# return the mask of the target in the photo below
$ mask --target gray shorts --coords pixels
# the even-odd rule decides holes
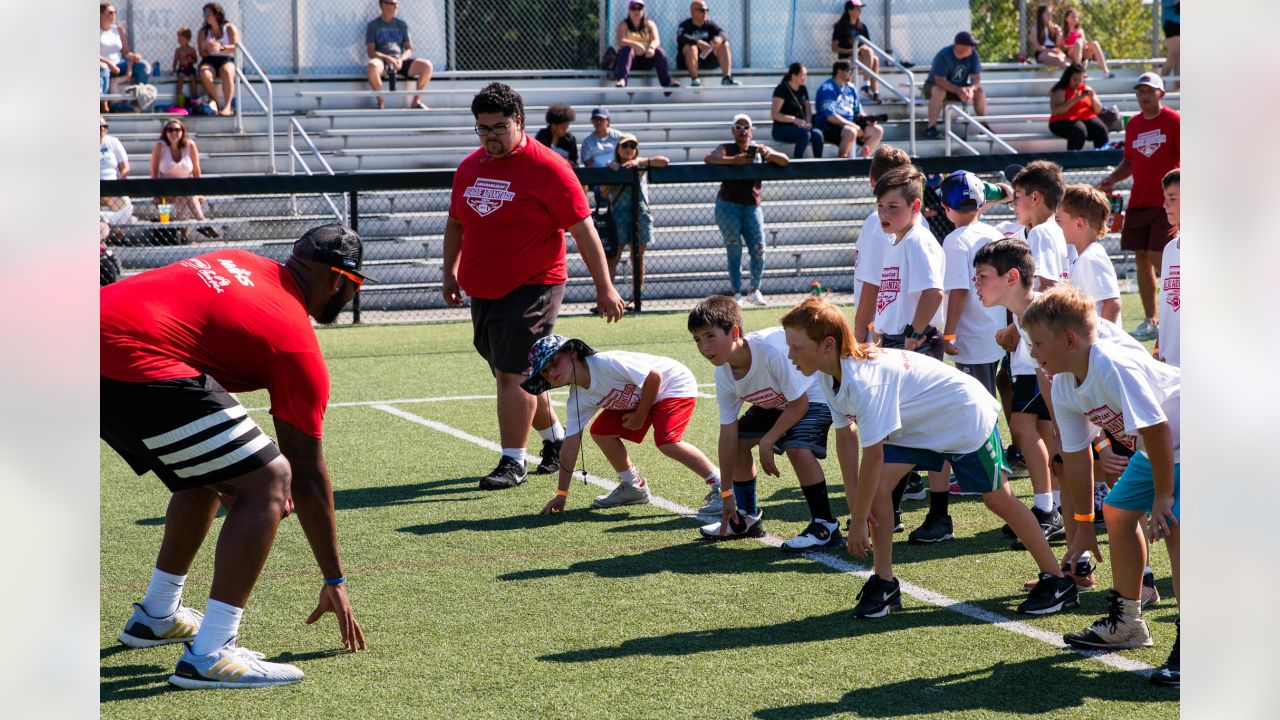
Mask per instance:
[[[996,376],[1001,361],[997,360],[989,363],[968,364],[962,363],[955,363],[957,369],[966,374],[978,380],[989,392],[994,397],[998,397],[996,386]]]

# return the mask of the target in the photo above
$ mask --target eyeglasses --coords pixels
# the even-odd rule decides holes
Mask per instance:
[[[104,130],[109,128],[109,125],[106,123],[101,123],[99,128]]]
[[[704,13],[708,11],[708,8],[705,6],[691,6],[691,12],[700,12]]]
[[[171,133],[175,132],[178,133],[183,132],[183,128],[175,126],[165,127],[164,132],[167,133]]]
[[[750,130],[753,126],[747,125],[736,124],[732,126],[734,131],[745,131]]]
[[[487,136],[502,137],[507,135],[512,123],[504,123],[490,127],[479,125],[474,126],[474,130],[477,135],[482,137]]]
[[[331,270],[348,279],[356,285],[357,291],[361,288],[365,280],[365,278],[345,270],[335,267],[329,266]]]

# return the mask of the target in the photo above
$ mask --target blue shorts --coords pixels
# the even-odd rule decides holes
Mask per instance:
[[[1003,471],[1007,471],[997,424],[981,448],[969,453],[957,454],[893,445],[885,442],[884,449],[884,463],[913,465],[913,470],[940,471],[949,462],[961,490],[966,493],[985,494],[999,489],[1003,482]]]
[[[1152,467],[1146,452],[1138,452],[1131,457],[1127,466],[1123,473],[1107,494],[1103,503],[1123,510],[1132,511],[1147,512],[1151,510],[1155,495]],[[1180,463],[1174,463],[1174,497],[1173,514],[1180,522]]]
[[[781,455],[788,449],[806,449],[812,451],[816,458],[823,459],[827,456],[827,439],[832,420],[828,405],[819,403],[811,403],[805,415],[785,433],[773,449],[774,455]],[[753,405],[738,419],[738,438],[757,439],[762,437],[771,429],[783,412],[778,409],[766,409]]]

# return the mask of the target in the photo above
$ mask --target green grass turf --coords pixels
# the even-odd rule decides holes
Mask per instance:
[[[826,718],[831,717],[1009,718],[1037,714],[1122,718],[1177,717],[1177,692],[1150,687],[1144,678],[908,597],[904,611],[879,620],[855,621],[850,614],[862,579],[755,542],[708,545],[695,540],[697,521],[647,506],[593,512],[588,502],[600,489],[576,483],[562,519],[535,515],[555,487],[552,478],[538,477],[512,492],[484,493],[475,484],[495,463],[494,452],[366,406],[330,408],[325,441],[350,592],[370,647],[356,657],[341,651],[332,616],[313,627],[302,624],[317,598],[321,580],[296,520],[285,521],[242,624],[241,644],[302,666],[308,678],[299,685],[263,691],[177,691],[165,683],[179,652],[174,646],[131,651],[115,643],[131,603],[142,596],[162,533],[166,491],[153,476],[138,478],[103,445],[101,516],[101,697],[103,718],[277,718],[304,717]],[[327,328],[319,333],[332,371],[334,402],[493,394],[492,380],[471,347],[468,325]],[[1009,551],[996,521],[974,497],[951,502],[958,540],[929,548],[895,543],[896,574],[907,581],[1057,634],[1081,628],[1104,611],[1103,592],[1086,594],[1080,611],[1029,620],[1012,612],[1035,568],[1027,553]],[[645,314],[610,326],[595,318],[566,318],[557,328],[602,348],[627,348],[680,358],[702,382],[712,382],[712,367],[698,356],[684,329],[684,314]],[[633,448],[633,458],[660,496],[697,508],[706,488],[688,472],[646,445]],[[782,478],[763,478],[759,493],[771,533],[790,538],[809,518],[785,461]],[[493,399],[403,404],[402,409],[485,438],[496,436]],[[1122,654],[1153,666],[1162,663],[1174,638],[1175,605],[1167,599],[1146,615],[1158,646]],[[714,457],[716,409],[709,399],[700,403],[686,438]],[[202,549],[187,585],[187,603],[202,609],[209,587],[213,541]],[[1167,556],[1159,546],[1151,555],[1163,596],[1172,597]],[[749,329],[774,324],[783,307],[748,311]],[[823,465],[833,483],[833,508],[844,515],[834,451]],[[611,475],[598,450],[588,444],[586,463],[593,475]],[[925,502],[908,502],[905,523],[912,528],[924,518]],[[1127,327],[1141,317],[1134,295],[1125,297]],[[241,397],[247,408],[267,405],[264,392]],[[1109,588],[1110,566],[1102,564],[1097,579]],[[269,415],[256,410],[254,419],[270,430]],[[1028,480],[1013,484],[1023,498],[1030,493]]]

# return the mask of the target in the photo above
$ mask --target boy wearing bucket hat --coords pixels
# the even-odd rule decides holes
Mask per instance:
[[[688,368],[671,358],[627,351],[596,351],[583,341],[553,334],[536,341],[529,352],[530,374],[521,387],[534,396],[563,385],[571,385],[566,407],[568,420],[561,455],[559,482],[555,495],[542,510],[542,514],[563,513],[582,440],[582,433],[589,421],[591,436],[615,471],[620,482],[610,493],[594,498],[592,507],[603,508],[649,503],[650,493],[648,482],[640,476],[622,441],[641,443],[652,426],[658,451],[677,461],[708,482],[719,482],[719,471],[700,450],[682,439],[696,404],[696,380]]]

